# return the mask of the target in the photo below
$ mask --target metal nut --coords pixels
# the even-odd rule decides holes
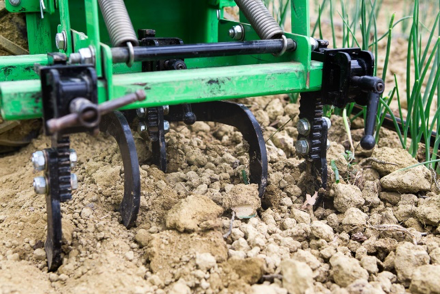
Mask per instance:
[[[301,155],[305,155],[308,154],[309,150],[309,144],[307,140],[305,139],[301,139],[297,141],[296,142],[295,144],[296,152]]]
[[[170,111],[169,105],[164,105],[163,108],[163,113],[164,115],[168,115],[169,113],[169,109]]]
[[[76,151],[74,149],[70,149],[70,153],[69,157],[71,165],[71,167],[72,167],[76,166],[77,160],[78,160]]]
[[[76,190],[78,187],[78,179],[76,175],[77,174],[72,173],[71,176],[71,186],[72,190]]]
[[[9,0],[9,3],[13,6],[19,6],[21,4],[21,0]]]
[[[80,55],[81,64],[94,64],[94,60],[95,56],[94,57],[94,52],[91,47],[87,47],[89,48],[82,48],[78,50],[78,52]]]
[[[147,125],[143,122],[140,121],[138,125],[138,133],[142,133],[147,131]]]
[[[136,113],[139,118],[144,118],[146,116],[146,112],[145,108],[138,108],[137,110],[136,108]]]
[[[45,177],[35,177],[33,181],[33,183],[34,191],[38,194],[46,194],[47,192],[47,182]]]
[[[43,171],[46,167],[46,156],[44,151],[37,151],[32,154],[32,158],[31,158],[33,165],[35,171]]]
[[[244,38],[244,30],[242,25],[234,25],[229,31],[229,35],[232,39],[237,40],[243,40]]]
[[[326,117],[324,117],[322,118],[326,121],[327,125],[327,129],[329,130],[330,129],[332,124],[330,118]]]
[[[66,50],[67,48],[67,39],[65,31],[60,32],[62,33],[58,33],[55,35],[55,39],[56,47],[60,50]]]
[[[165,133],[169,132],[170,128],[170,124],[169,121],[165,120],[164,121],[164,131]]]
[[[309,134],[310,130],[310,124],[308,120],[304,118],[302,119],[300,119],[297,124],[297,129],[299,133],[300,134],[306,136]]]

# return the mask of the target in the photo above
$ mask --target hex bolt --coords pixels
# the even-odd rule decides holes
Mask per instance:
[[[70,149],[70,153],[69,157],[71,165],[71,167],[72,167],[76,166],[78,158],[77,159],[77,154],[75,150],[74,149]]]
[[[167,133],[168,133],[170,129],[170,125],[169,121],[165,120],[164,121],[164,132]]]
[[[77,174],[72,173],[71,176],[71,186],[72,190],[76,190],[78,187],[78,179],[76,175]]]
[[[244,30],[242,26],[240,25],[234,25],[229,31],[229,35],[232,39],[237,40],[243,40],[244,38]]]
[[[307,140],[305,139],[301,139],[297,141],[296,142],[295,144],[296,152],[301,155],[305,155],[308,154],[309,150],[309,144]]]
[[[147,125],[143,122],[140,121],[138,125],[138,133],[142,133],[147,131]]]
[[[55,35],[55,39],[56,47],[60,50],[66,50],[67,48],[67,39],[65,31],[61,31],[63,32],[58,33]]]
[[[164,105],[163,108],[163,113],[164,115],[168,115],[169,113],[169,109],[170,111],[169,105]]]
[[[311,128],[309,121],[307,119],[303,118],[304,119],[300,119],[297,124],[297,129],[299,133],[300,134],[306,136],[308,135],[310,131],[310,126]]]
[[[31,158],[33,165],[35,171],[43,171],[46,167],[46,156],[44,151],[37,151],[32,154],[32,158]]]
[[[46,178],[41,176],[42,177],[35,177],[33,181],[33,183],[34,191],[38,194],[46,194],[47,192],[47,182]]]
[[[330,118],[326,117],[323,117],[323,118],[327,123],[328,131],[330,129],[332,124]]]
[[[21,0],[9,0],[9,3],[13,6],[19,6],[21,4]]]
[[[136,113],[139,118],[144,118],[146,115],[146,109],[144,108],[138,108],[137,110],[136,108]]]

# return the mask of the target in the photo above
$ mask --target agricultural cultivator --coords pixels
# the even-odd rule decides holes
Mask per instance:
[[[124,195],[120,208],[123,224],[128,228],[134,225],[140,207],[140,176],[138,159],[129,123],[138,119],[138,131],[149,135],[152,144],[154,163],[165,172],[167,168],[165,133],[169,130],[169,122],[180,121],[190,125],[198,120],[224,123],[238,128],[249,145],[249,181],[258,184],[260,197],[264,194],[268,172],[266,148],[261,129],[254,116],[245,106],[223,100],[256,96],[289,93],[301,93],[300,118],[297,126],[299,134],[295,146],[298,154],[306,158],[325,189],[327,180],[327,167],[326,156],[329,121],[323,117],[323,104],[343,108],[347,103],[354,102],[367,107],[365,134],[361,142],[363,149],[374,148],[373,133],[379,98],[384,89],[383,81],[373,76],[374,59],[371,53],[357,49],[328,49],[328,42],[310,37],[309,4],[307,0],[291,0],[292,33],[283,31],[260,0],[149,0],[145,1],[127,0],[6,0],[8,12],[25,13],[30,55],[0,57],[0,115],[6,120],[19,120],[42,118],[45,135],[52,137],[52,148],[34,152],[32,159],[35,169],[44,172],[44,176],[36,177],[33,182],[36,193],[46,194],[47,212],[47,239],[45,245],[49,270],[55,270],[61,265],[61,216],[60,203],[70,200],[78,182],[71,170],[77,156],[69,143],[69,134],[81,132],[107,132],[116,138],[122,156],[125,180]],[[240,22],[225,19],[224,8],[239,6]]]

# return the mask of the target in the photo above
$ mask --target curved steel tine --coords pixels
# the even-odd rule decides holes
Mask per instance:
[[[140,203],[140,175],[138,158],[132,133],[127,121],[123,114],[119,111],[115,111],[102,116],[100,124],[100,131],[110,133],[116,140],[120,150],[124,168],[124,196],[120,206],[120,211],[122,218],[123,224],[128,228],[132,227],[136,220],[139,211]]]
[[[218,122],[233,126],[237,128],[242,133],[243,137],[249,144],[249,156],[250,160],[249,169],[250,173],[249,177],[251,183],[256,183],[259,187],[259,196],[262,197],[265,191],[267,184],[268,164],[266,147],[261,128],[255,117],[249,109],[243,105],[231,102],[221,101],[215,101],[213,102],[208,102],[191,104],[192,111],[196,116],[198,121],[207,121]],[[164,117],[170,121],[183,121],[183,109],[181,105],[176,106],[170,106],[170,114]]]

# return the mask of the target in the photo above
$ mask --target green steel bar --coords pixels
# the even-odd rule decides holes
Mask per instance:
[[[54,43],[55,37],[51,29],[50,17],[46,17],[41,19],[40,13],[26,13],[26,25],[27,29],[28,41],[29,50],[30,54],[43,54],[49,52],[53,52],[52,48],[54,48]]]
[[[310,23],[309,8],[310,8],[309,4],[309,0],[291,0],[291,24],[293,33],[309,37],[310,35]]]
[[[101,52],[100,43],[100,32],[99,21],[98,0],[85,0],[85,12],[87,28],[87,35],[90,47],[91,45],[95,52],[95,67],[98,77],[102,76]]]
[[[7,56],[2,56],[0,59],[0,82],[7,81],[13,81],[35,79],[39,80],[39,76],[34,70],[34,64],[48,65],[50,62],[46,54],[37,54],[35,55]],[[0,96],[2,94],[0,91]]]
[[[58,27],[58,33],[60,33],[64,32],[66,37],[66,45],[67,43],[66,50],[64,50],[60,49],[60,52],[63,52],[69,55],[72,53],[72,36],[71,32],[70,19],[69,4],[67,0],[59,0],[58,3],[59,12],[60,16],[60,24]]]
[[[307,88],[304,72],[304,67],[301,63],[293,62],[283,63],[236,66],[175,71],[137,73],[133,74],[113,75],[112,100],[144,88],[147,96],[146,101],[135,103],[126,108],[150,107],[162,105],[186,103],[194,103],[219,100],[294,92],[315,91],[321,89],[322,63],[318,62],[311,62],[310,83]],[[39,80],[30,80],[28,81],[8,82],[0,83],[1,100],[0,104],[3,118],[9,120],[41,117],[41,89]],[[103,97],[107,97],[107,86],[111,87],[103,79],[98,82],[98,93],[100,102],[104,101]]]

